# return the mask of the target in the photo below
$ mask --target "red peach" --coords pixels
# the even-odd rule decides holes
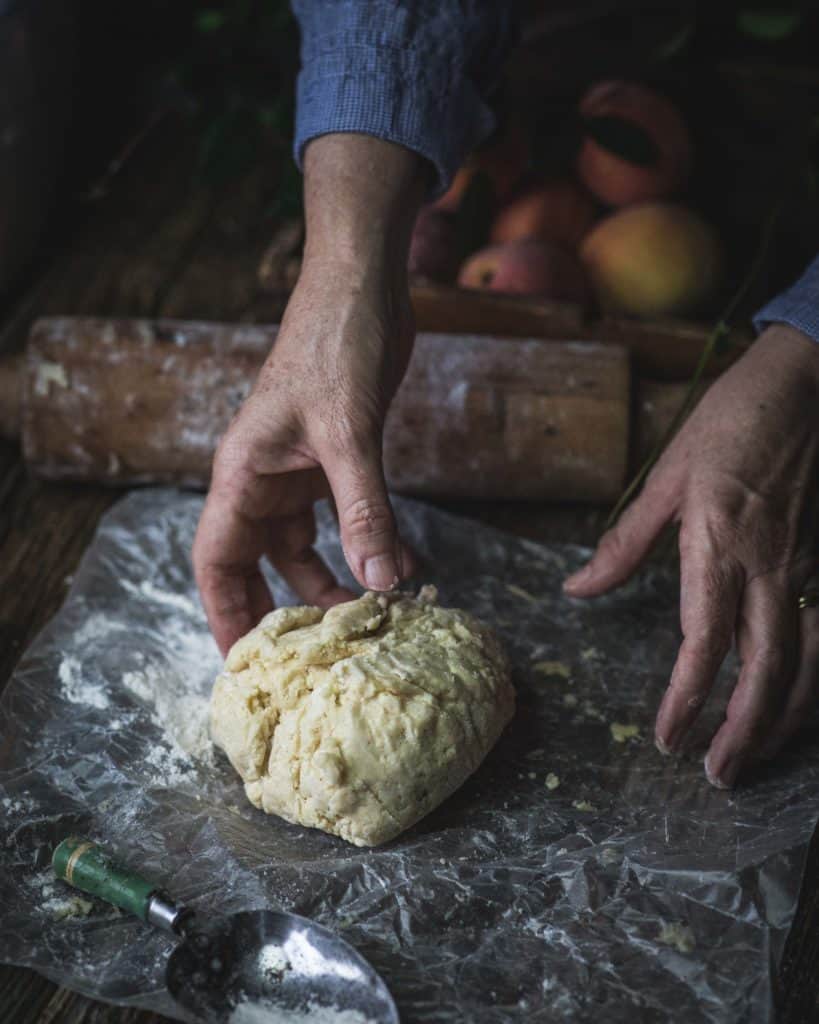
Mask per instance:
[[[616,207],[672,195],[685,184],[690,174],[692,159],[692,146],[688,130],[682,116],[672,102],[665,97],[643,86],[619,81],[606,81],[593,86],[582,99],[579,110],[585,120],[609,118],[627,122],[631,128],[643,132],[654,153],[654,158],[645,164],[633,162],[605,147],[586,133],[576,162],[579,176],[590,191],[604,203]]]
[[[574,249],[589,230],[595,218],[595,205],[590,195],[582,186],[568,179],[558,179],[533,186],[514,199],[498,213],[491,230],[491,241],[499,243],[515,241],[525,238],[535,238],[559,243]]]
[[[489,246],[472,255],[462,266],[458,276],[458,284],[468,288],[513,294],[537,295],[548,299],[588,303],[590,291],[583,266],[573,253],[554,243],[528,239],[519,241]]]

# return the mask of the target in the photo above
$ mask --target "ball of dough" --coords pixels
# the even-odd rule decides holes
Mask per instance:
[[[506,659],[493,632],[463,611],[437,607],[434,587],[424,587],[418,596],[369,594],[326,611],[313,607],[280,608],[266,616],[258,626],[234,645],[215,684],[211,706],[211,733],[244,781],[247,796],[254,805],[289,821],[321,829],[362,847],[387,842],[412,825],[454,792],[479,765],[513,714],[514,694]]]

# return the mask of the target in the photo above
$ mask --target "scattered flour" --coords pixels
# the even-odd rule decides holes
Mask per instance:
[[[128,634],[121,618],[99,613],[90,614],[76,629],[72,638],[71,651],[64,654],[57,669],[64,699],[101,710],[112,707],[118,684],[144,705],[160,735],[149,749],[145,762],[152,773],[149,784],[172,786],[197,774],[197,762],[210,761],[212,753],[208,722],[209,698],[192,690],[205,676],[208,687],[222,666],[215,645],[209,635],[201,607],[189,596],[165,590],[148,579],[138,584],[123,579],[122,584],[137,602],[154,604],[164,648],[150,656],[133,649],[129,653],[130,671],[124,671],[119,680],[83,670],[83,660],[87,649],[88,664],[93,666],[95,650],[130,643],[134,649],[139,647],[138,638]],[[139,713],[119,708],[105,725],[110,733],[134,726]]]
[[[151,666],[142,670],[125,673],[122,678],[123,685],[141,701],[152,707],[152,720],[163,731],[169,757],[186,762],[192,759],[207,760],[212,750],[208,724],[209,697],[188,693],[181,693],[159,666]]]
[[[72,703],[87,705],[102,710],[110,707],[110,701],[104,689],[98,684],[92,684],[85,680],[83,676],[82,666],[79,660],[72,656],[64,656],[58,668],[58,675],[61,685],[63,696]]]
[[[378,1024],[357,1010],[342,1010],[336,1007],[329,1007],[310,1002],[304,1010],[289,1010],[268,1002],[247,1002],[237,1004],[229,1018],[229,1024]]]
[[[18,814],[33,811],[36,802],[30,797],[25,795],[18,797],[5,797],[0,800],[0,807],[5,815]]]
[[[143,580],[138,585],[123,579],[122,584],[126,590],[141,597],[169,607],[175,608],[187,615],[197,619],[202,618],[202,608],[186,595],[163,590],[149,580]]]

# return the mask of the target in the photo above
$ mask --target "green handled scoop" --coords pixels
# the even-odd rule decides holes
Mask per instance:
[[[113,863],[95,843],[73,836],[62,841],[53,852],[52,863],[56,876],[82,891],[101,898],[182,939],[170,957],[166,969],[166,985],[172,997],[194,1020],[235,1024],[309,1024],[312,1017],[331,1024],[399,1024],[398,1012],[383,980],[353,948],[326,929],[298,915],[266,910],[240,912],[227,917],[200,921],[193,911],[175,903],[155,885]]]

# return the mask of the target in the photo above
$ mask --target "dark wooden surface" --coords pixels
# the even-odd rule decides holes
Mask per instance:
[[[272,152],[263,164],[218,190],[192,183],[196,149],[180,124],[169,118],[161,122],[110,186],[108,194],[85,212],[80,224],[57,246],[20,300],[0,313],[0,352],[20,350],[32,319],[43,314],[158,315],[224,320],[278,320],[285,296],[262,293],[256,284],[256,268],[275,225],[265,216],[276,188],[275,162],[289,159],[288,153]],[[15,447],[0,443],[0,691],[22,652],[63,601],[66,585],[104,510],[116,499],[118,493],[91,486],[46,485],[28,479]],[[0,966],[0,1024],[147,1024],[161,1020],[157,1015],[102,1005],[60,988],[27,970]],[[813,850],[801,906],[782,969],[782,1020],[790,1024],[817,1020],[819,850]],[[602,526],[604,510],[588,507],[529,506],[501,503],[448,502],[448,508],[539,540],[593,543]]]

